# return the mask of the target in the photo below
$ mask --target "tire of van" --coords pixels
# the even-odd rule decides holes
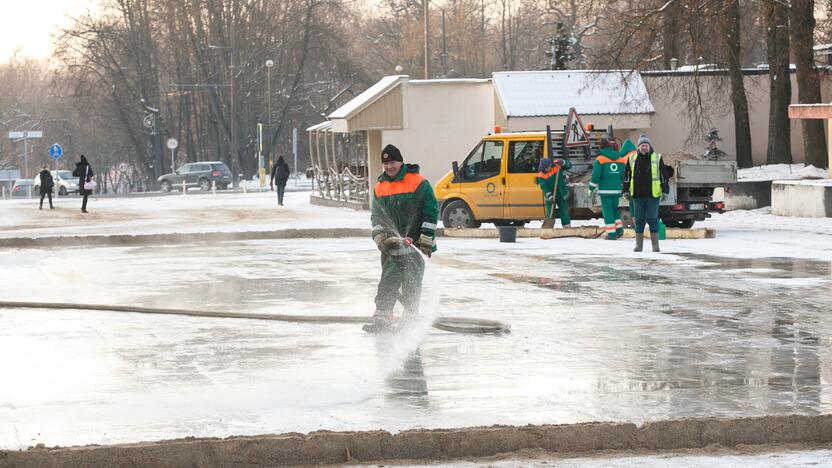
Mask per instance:
[[[58,195],[61,196],[66,196],[68,192],[67,191],[65,187],[61,186],[58,191]]]
[[[468,205],[463,200],[454,200],[446,205],[442,212],[442,220],[445,228],[477,228],[481,226],[481,223],[476,220]]]

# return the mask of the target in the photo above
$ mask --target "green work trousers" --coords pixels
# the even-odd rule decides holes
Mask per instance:
[[[551,192],[544,192],[544,198],[546,214],[546,218],[554,218],[554,210],[556,207],[560,219],[563,226],[571,225],[570,210],[567,199],[568,195],[568,189],[564,189],[558,187],[555,199],[556,205],[549,201]]]
[[[376,310],[383,312],[392,312],[396,301],[400,299],[403,305],[405,314],[418,314],[422,283],[425,266],[424,260],[418,252],[414,251],[412,253],[401,255],[390,255],[382,254],[381,260],[382,266],[382,274],[378,285],[377,294],[375,298]]]
[[[621,228],[623,232],[623,226],[621,222],[619,207],[619,195],[600,195],[602,212],[605,225],[605,232],[609,238],[614,238],[616,235],[616,230]]]

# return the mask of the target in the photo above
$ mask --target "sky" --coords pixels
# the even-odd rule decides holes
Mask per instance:
[[[78,15],[89,9],[94,10],[98,0],[0,0],[0,53],[0,62],[4,62],[10,59],[16,50],[20,49],[21,54],[35,58],[46,58],[51,55],[52,47],[52,42],[60,29],[71,23],[67,15]]]

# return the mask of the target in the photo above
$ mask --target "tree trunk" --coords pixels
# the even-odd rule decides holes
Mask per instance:
[[[669,5],[662,17],[662,58],[665,69],[671,69],[671,63],[672,59],[680,59],[679,46],[679,8],[675,5]]]
[[[792,0],[791,4],[790,15],[791,24],[803,26],[791,28],[791,41],[796,67],[796,75],[798,90],[798,102],[810,104],[821,102],[821,91],[818,73],[814,65],[813,48],[814,44],[813,33],[815,24],[814,15],[814,0]],[[828,167],[828,160],[823,121],[818,119],[801,119],[805,164],[824,168]]]
[[[749,112],[747,98],[744,86],[741,62],[740,9],[739,0],[730,0],[726,2],[724,13],[722,17],[722,35],[725,46],[731,86],[731,96],[734,118],[736,145],[736,158],[739,168],[753,167]]]
[[[792,164],[792,157],[790,147],[790,124],[788,116],[788,107],[791,101],[791,87],[789,63],[789,28],[788,7],[779,2],[767,1],[763,10],[767,31],[767,55],[769,66],[770,90],[770,104],[767,153],[767,163],[772,164],[783,163]]]

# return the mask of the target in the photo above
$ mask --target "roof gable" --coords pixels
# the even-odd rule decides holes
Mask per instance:
[[[383,77],[383,78],[366,90],[342,106],[337,109],[328,116],[329,119],[348,119],[381,97],[398,84],[402,80],[408,77],[405,75],[392,75]]]

